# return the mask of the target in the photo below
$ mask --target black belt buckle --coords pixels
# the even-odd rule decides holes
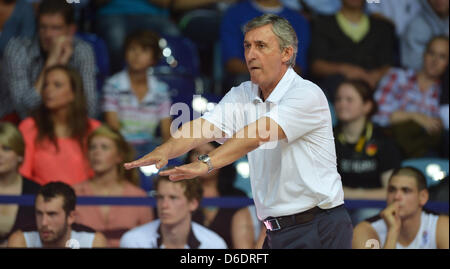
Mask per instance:
[[[281,229],[281,224],[280,226],[279,222],[277,218],[273,218],[264,221],[264,224],[268,230],[273,231],[277,231]]]

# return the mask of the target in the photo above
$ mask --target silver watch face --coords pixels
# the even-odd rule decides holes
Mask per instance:
[[[207,154],[202,154],[204,155],[200,155],[198,158],[198,160],[203,161],[201,162],[205,162],[209,161],[209,157],[210,158]]]

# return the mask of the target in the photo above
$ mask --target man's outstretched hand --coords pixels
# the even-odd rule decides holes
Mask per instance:
[[[169,180],[176,181],[186,179],[191,179],[208,173],[208,166],[204,163],[200,162],[196,161],[198,162],[195,162],[184,165],[160,172],[159,175],[164,176],[169,176]]]
[[[135,161],[127,163],[124,164],[125,169],[130,169],[138,167],[146,166],[155,164],[157,169],[161,169],[163,167],[168,164],[168,159],[167,155],[157,150],[155,150]]]

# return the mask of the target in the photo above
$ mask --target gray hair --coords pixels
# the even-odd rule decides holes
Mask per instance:
[[[295,61],[298,50],[298,39],[294,29],[289,22],[285,19],[276,15],[272,14],[264,14],[249,21],[244,27],[244,34],[256,28],[270,24],[272,25],[272,32],[276,35],[279,42],[281,52],[284,48],[293,47],[293,55],[286,64],[293,67],[295,65]]]

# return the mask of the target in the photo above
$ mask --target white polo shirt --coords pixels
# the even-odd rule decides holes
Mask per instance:
[[[124,234],[120,241],[120,248],[166,248],[162,243],[162,239],[160,233],[160,220],[158,219],[134,228]],[[228,244],[217,234],[211,230],[201,225],[191,221],[191,229],[188,237],[187,244],[184,248],[187,249],[226,249]]]
[[[267,143],[248,154],[252,192],[257,211],[258,219],[263,220],[270,216],[275,217],[294,214],[305,211],[316,206],[325,209],[336,207],[344,203],[344,195],[340,176],[337,171],[335,148],[331,116],[327,100],[322,90],[315,84],[298,76],[293,69],[289,68],[265,102],[259,96],[258,86],[249,81],[231,89],[211,112],[205,113],[204,118],[226,133],[229,137],[249,124],[262,117],[270,117],[282,128],[288,139]]]

